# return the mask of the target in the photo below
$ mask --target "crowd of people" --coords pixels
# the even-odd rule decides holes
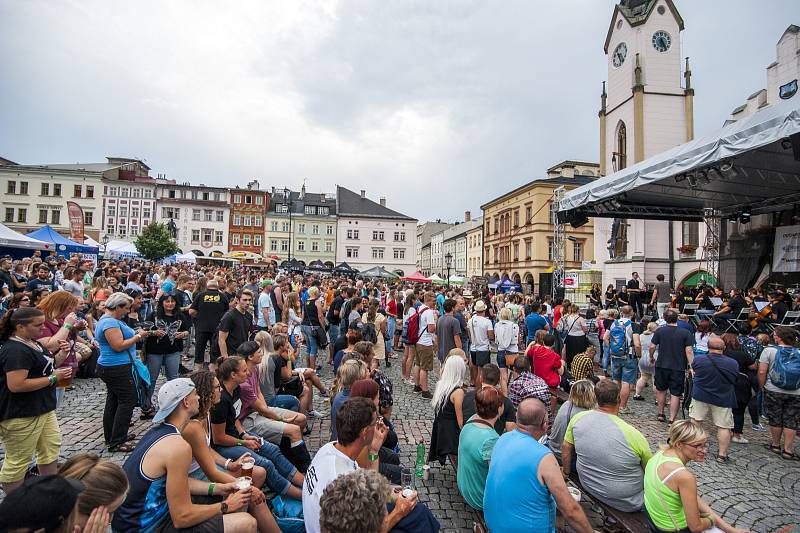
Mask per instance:
[[[367,280],[243,268],[153,264],[135,259],[93,262],[36,255],[18,260],[0,258],[0,290],[4,296],[0,332],[0,437],[5,453],[0,476],[6,509],[23,501],[42,501],[37,513],[0,513],[0,530],[104,531],[109,523],[114,531],[309,531],[314,532],[439,531],[439,523],[402,477],[401,445],[392,419],[394,389],[400,385],[431,406],[434,420],[426,460],[453,463],[461,495],[493,531],[555,531],[557,511],[577,531],[593,531],[567,484],[574,471],[583,490],[619,511],[645,511],[655,531],[702,531],[712,524],[728,532],[736,531],[698,498],[695,477],[681,465],[705,458],[708,438],[701,423],[708,418],[717,429],[717,462],[727,464],[730,443],[743,443],[744,412],[750,413],[753,430],[762,430],[760,416],[768,417],[772,452],[794,461],[793,443],[800,414],[800,382],[792,363],[799,353],[795,329],[778,325],[766,340],[743,323],[732,333],[724,320],[741,314],[733,298],[696,322],[688,318],[674,299],[662,306],[663,287],[652,292],[658,315],[645,317],[645,291],[630,287],[628,305],[578,307],[570,301],[447,287],[437,289],[390,280]],[[109,454],[127,454],[122,467],[93,455],[75,455],[59,466],[62,439],[56,410],[71,392],[74,377],[96,378],[104,383],[103,436]],[[668,424],[669,446],[654,455],[644,435],[621,418],[649,384],[655,388],[657,419]],[[312,455],[305,440],[315,419],[330,419],[330,441]],[[141,436],[130,432],[136,409],[151,428]],[[330,413],[314,410],[314,396],[330,401]],[[403,383],[392,383],[386,369],[397,363]],[[689,420],[678,420],[678,411],[690,397]],[[780,318],[763,315],[761,325]]]

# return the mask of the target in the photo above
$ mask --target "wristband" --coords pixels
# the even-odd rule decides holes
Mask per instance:
[[[224,469],[227,470],[228,470],[228,467],[232,460],[230,459],[231,458],[227,459],[224,465]]]
[[[65,323],[62,327],[67,330],[70,331],[73,329],[73,325],[71,324]]]
[[[237,444],[238,446],[242,446],[243,444],[243,440],[241,439],[237,439]]]
[[[57,383],[58,379],[57,375],[54,373],[48,377],[49,383],[50,386],[54,386]]]
[[[370,452],[368,455],[368,459],[370,462],[375,461],[379,458],[379,456],[378,454],[374,454]]]
[[[244,438],[244,437],[246,434],[247,433],[243,431],[239,433],[238,436],[240,439]]]
[[[213,496],[213,492],[216,484],[215,482],[211,482],[209,485],[208,490],[208,496]]]

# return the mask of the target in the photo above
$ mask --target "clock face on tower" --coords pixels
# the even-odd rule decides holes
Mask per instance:
[[[626,58],[627,54],[627,44],[623,42],[618,44],[614,51],[612,55],[612,63],[615,68],[619,68],[624,62]]]
[[[653,34],[652,43],[655,49],[660,52],[666,52],[670,48],[671,44],[671,38],[669,34],[663,30],[659,30]]]

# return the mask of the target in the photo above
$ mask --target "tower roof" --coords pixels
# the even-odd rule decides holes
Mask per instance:
[[[604,45],[604,52],[607,53],[615,20],[617,20],[617,13],[623,14],[622,15],[632,27],[646,23],[654,8],[659,0],[620,0],[620,2],[614,9]],[[677,21],[681,32],[684,28],[684,22],[672,0],[663,0]]]

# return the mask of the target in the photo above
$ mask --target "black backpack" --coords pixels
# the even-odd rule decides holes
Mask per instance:
[[[375,344],[378,340],[377,330],[374,323],[368,323],[364,323],[362,330],[361,331],[362,340]]]

